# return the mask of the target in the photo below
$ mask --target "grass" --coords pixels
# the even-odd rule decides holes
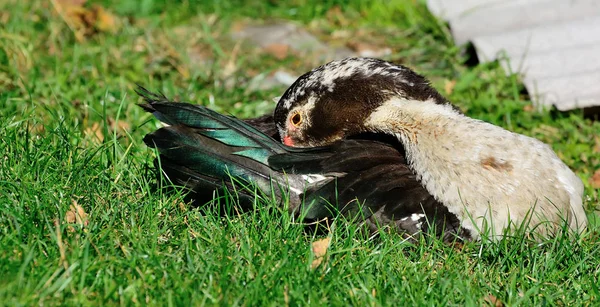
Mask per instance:
[[[108,13],[81,27],[56,13],[61,1],[40,2],[8,0],[0,3],[0,219],[0,304],[7,305],[284,305],[487,305],[500,301],[508,305],[595,305],[599,298],[600,250],[597,227],[598,190],[592,189],[589,179],[600,166],[600,123],[584,118],[580,111],[565,113],[532,111],[517,76],[506,76],[497,63],[466,67],[462,48],[453,45],[445,27],[427,13],[423,5],[410,1],[328,1],[296,0],[283,4],[266,1],[176,1],[97,1]],[[470,115],[546,141],[586,183],[586,208],[593,221],[590,232],[574,240],[562,236],[536,246],[517,237],[495,242],[470,243],[460,247],[445,245],[434,239],[411,245],[390,234],[371,241],[352,226],[339,221],[329,235],[331,244],[321,266],[312,269],[311,242],[322,238],[306,234],[302,227],[270,202],[259,203],[257,211],[241,216],[218,217],[216,208],[193,209],[182,202],[182,195],[153,192],[154,174],[151,165],[154,153],[142,144],[143,136],[158,126],[134,104],[140,101],[133,92],[135,83],[242,117],[258,115],[273,109],[271,98],[281,94],[283,87],[260,91],[248,89],[251,79],[259,73],[283,68],[298,75],[319,63],[315,58],[291,55],[281,60],[243,43],[237,50],[228,33],[240,22],[258,22],[268,19],[292,19],[333,45],[349,40],[363,40],[375,46],[390,46],[394,50],[388,59],[403,62],[429,77],[437,88]],[[76,204],[88,217],[79,221],[72,207]],[[341,14],[333,7],[343,3]]]

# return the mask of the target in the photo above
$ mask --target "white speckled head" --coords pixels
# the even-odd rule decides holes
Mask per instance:
[[[427,80],[406,67],[377,59],[369,58],[349,58],[342,60],[334,61],[316,68],[298,78],[286,91],[279,101],[274,114],[274,118],[281,137],[290,146],[313,146],[326,144],[347,136],[361,132],[362,125],[368,114],[392,97],[423,101],[433,101],[437,103],[448,103],[430,84]]]

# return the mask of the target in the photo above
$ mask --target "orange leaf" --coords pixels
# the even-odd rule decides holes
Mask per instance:
[[[95,26],[99,31],[104,32],[110,32],[115,33],[118,28],[118,19],[112,14],[99,5],[95,5],[93,9],[95,11],[96,19]]]
[[[281,60],[285,59],[288,55],[289,54],[290,46],[286,44],[277,43],[273,43],[266,46],[264,49],[265,52],[272,55],[276,58],[280,60]]]
[[[74,200],[73,201],[70,207],[70,210],[66,212],[65,221],[70,224],[77,224],[83,227],[87,226],[89,222],[88,219],[88,215],[82,207]],[[69,226],[69,231],[72,232],[74,231],[74,228],[70,227]]]
[[[491,306],[497,307],[501,307],[504,306],[504,303],[499,299],[493,295],[491,294],[489,294],[484,300]]]
[[[444,90],[447,95],[448,95],[452,94],[457,81],[455,80],[446,80],[444,86]]]
[[[595,189],[600,189],[600,169],[596,170],[592,177],[589,180],[591,187]]]
[[[92,126],[85,129],[84,134],[87,136],[95,136],[95,141],[97,141],[101,142],[104,140],[104,136],[102,132],[102,128],[98,122],[94,122]]]
[[[534,104],[527,104],[523,107],[523,111],[527,112],[531,112],[535,110],[534,106],[532,105]]]
[[[102,7],[97,4],[90,8],[84,6],[86,2],[85,0],[53,0],[52,2],[56,10],[65,22],[74,33],[74,34],[79,41],[83,41],[88,36],[101,32],[115,32],[118,28],[118,19]]]
[[[327,237],[313,242],[312,245],[312,252],[314,256],[314,260],[311,264],[311,268],[314,269],[318,267],[322,262],[323,261],[330,243],[331,239],[330,237]]]

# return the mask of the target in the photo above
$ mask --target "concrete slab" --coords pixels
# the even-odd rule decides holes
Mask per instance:
[[[474,44],[481,59],[486,61],[495,59],[504,53],[510,57],[519,57],[528,54],[533,54],[578,46],[590,46],[600,43],[600,16],[575,21],[537,26],[520,30],[485,36],[478,36],[471,39]]]
[[[534,97],[536,97],[548,105],[555,105],[559,110],[564,111],[580,108],[586,108],[600,105],[600,78],[600,71],[593,71],[593,72],[557,77],[530,79],[525,78],[524,82],[530,93]]]
[[[499,59],[508,73],[521,73],[525,84],[535,103],[554,105],[560,110],[567,110],[600,106],[600,1],[594,0],[428,0],[427,4],[432,13],[448,21],[453,36],[458,45],[470,41],[474,46],[480,61],[485,62]]]
[[[543,52],[531,54],[527,54],[522,57],[511,57],[510,61],[503,62],[506,69],[513,72],[520,72],[528,79],[568,76],[585,72],[600,71],[600,61],[589,60],[596,58],[600,53],[600,43],[582,46],[576,46],[569,48],[553,50],[548,52]]]
[[[461,14],[459,18],[452,19],[450,22],[450,27],[457,44],[463,44],[475,37],[496,34],[547,25],[559,24],[565,22],[580,20],[586,18],[600,16],[600,1],[594,0],[579,0],[575,1],[557,0],[544,0],[540,1],[519,1],[507,2],[500,5],[495,5],[483,8],[480,6],[476,9]]]

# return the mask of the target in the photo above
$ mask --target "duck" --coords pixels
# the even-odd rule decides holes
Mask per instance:
[[[581,180],[556,154],[550,146],[537,139],[510,131],[490,123],[467,116],[434,88],[426,78],[405,66],[374,58],[348,58],[327,63],[300,76],[284,93],[277,103],[273,117],[282,142],[289,147],[308,148],[331,145],[339,141],[366,134],[391,137],[399,142],[406,165],[423,188],[439,203],[458,219],[461,228],[466,230],[472,239],[498,238],[521,230],[540,238],[558,235],[561,230],[578,233],[585,229],[588,221],[583,206],[583,185]]]
[[[139,105],[162,123],[162,127],[146,135],[142,141],[158,153],[154,163],[160,178],[185,191],[187,201],[195,206],[231,203],[236,205],[235,210],[224,210],[223,214],[255,210],[259,206],[276,205],[306,225],[336,220],[341,217],[366,229],[374,237],[382,231],[388,231],[414,242],[431,234],[445,242],[468,241],[473,239],[473,234],[460,226],[460,221],[445,205],[434,198],[417,179],[415,174],[410,168],[399,144],[393,137],[375,136],[348,137],[325,145],[301,147],[284,145],[272,114],[244,120],[218,113],[201,105],[169,100],[164,94],[151,92],[140,86],[136,91],[145,101]]]

